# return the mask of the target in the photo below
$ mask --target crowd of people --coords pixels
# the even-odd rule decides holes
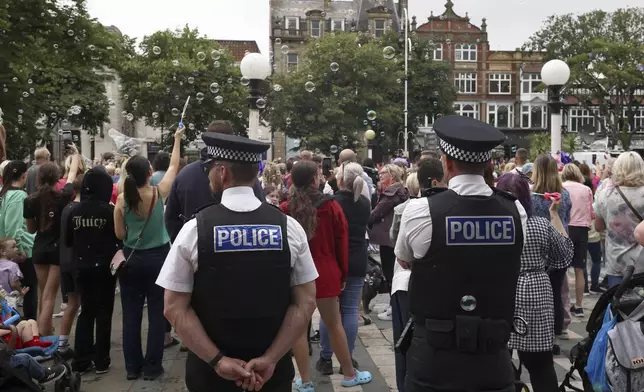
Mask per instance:
[[[360,161],[353,150],[341,150],[333,168],[325,165],[325,157],[303,150],[285,162],[262,162],[260,173],[247,174],[233,165],[229,168],[235,180],[247,179],[248,193],[239,186],[224,190],[213,188],[212,157],[219,147],[205,148],[200,159],[188,164],[179,156],[183,129],[178,129],[171,154],[159,153],[152,164],[141,155],[122,159],[110,153],[93,162],[83,157],[72,144],[62,167],[55,163],[45,148],[35,150],[35,163],[30,167],[22,161],[5,161],[1,164],[0,217],[0,287],[9,296],[20,297],[23,323],[0,329],[0,336],[11,349],[49,344],[39,337],[59,335],[59,351],[71,359],[74,371],[103,374],[109,371],[114,301],[119,292],[123,317],[123,352],[128,380],[154,380],[162,374],[164,349],[181,343],[172,335],[173,325],[182,339],[180,313],[163,292],[190,293],[215,271],[177,266],[175,258],[201,262],[197,232],[202,229],[192,218],[205,207],[220,204],[226,208],[221,215],[269,204],[287,216],[288,245],[297,274],[290,277],[293,285],[315,281],[315,305],[322,317],[315,336],[310,331],[295,338],[291,349],[301,377],[294,382],[298,392],[314,392],[309,341],[319,339],[320,350],[314,368],[325,375],[333,374],[332,354],[339,360],[343,386],[349,387],[371,382],[372,376],[353,357],[359,327],[372,321],[359,310],[371,246],[377,249],[391,302],[377,317],[392,321],[394,340],[398,342],[410,318],[409,289],[412,261],[424,258],[433,237],[425,220],[429,215],[428,194],[445,187],[462,195],[488,197],[494,188],[513,194],[520,215],[523,245],[514,306],[515,315],[527,322],[529,334],[511,334],[507,348],[516,351],[529,373],[534,392],[558,390],[553,355],[559,354],[559,340],[567,339],[571,317],[584,317],[583,298],[618,284],[627,266],[634,265],[637,273],[644,270],[638,239],[644,241],[644,188],[644,160],[635,152],[626,152],[599,168],[577,162],[561,165],[550,155],[540,155],[529,163],[527,150],[521,148],[505,166],[489,161],[481,167],[481,176],[455,173],[436,152],[424,151],[414,163],[403,157],[376,164],[369,158]],[[30,365],[30,377],[45,382],[61,377],[65,367]],[[408,358],[398,348],[395,354],[397,389],[404,392]],[[216,120],[208,129],[210,134],[233,135],[230,123]],[[64,298],[59,331],[54,330],[55,305],[60,294]],[[141,337],[143,310],[147,305],[148,327],[145,354]],[[12,367],[24,366],[34,360],[17,354],[11,357]],[[297,267],[298,257],[305,260],[309,251],[314,268]],[[575,285],[570,290],[567,277],[569,268],[574,269]],[[200,320],[204,317],[198,296],[193,303]],[[77,317],[73,348],[69,337]],[[606,280],[600,281],[601,265],[606,267]],[[193,352],[189,362],[203,355]],[[587,253],[592,264],[587,272]],[[273,218],[273,210],[262,212]]]

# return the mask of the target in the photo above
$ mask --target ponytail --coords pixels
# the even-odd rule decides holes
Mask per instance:
[[[136,181],[131,175],[125,177],[123,189],[123,193],[125,202],[127,206],[130,210],[135,211],[142,199],[139,193]]]
[[[366,185],[364,180],[362,176],[358,176],[354,178],[353,185],[352,185],[354,196],[354,202],[357,202],[362,195],[362,192],[365,185]]]
[[[309,241],[314,237],[317,224],[317,211],[316,206],[320,198],[320,193],[317,189],[313,188],[313,179],[316,178],[318,171],[316,163],[311,161],[302,161],[294,166],[291,172],[291,178],[292,184],[290,192],[291,196],[288,206],[289,213],[303,228]]]

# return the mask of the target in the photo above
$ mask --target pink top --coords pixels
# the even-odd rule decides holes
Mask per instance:
[[[592,190],[584,184],[572,181],[567,181],[563,183],[563,187],[569,192],[572,201],[571,216],[569,226],[580,227],[590,227],[595,216],[592,205],[593,201],[593,197]]]

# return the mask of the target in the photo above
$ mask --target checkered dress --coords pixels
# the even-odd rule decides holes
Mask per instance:
[[[572,261],[573,253],[572,241],[558,232],[546,218],[532,216],[527,220],[526,238],[521,259],[521,268],[517,286],[515,304],[515,315],[521,317],[528,322],[528,334],[524,336],[512,334],[509,343],[509,348],[527,352],[535,352],[550,351],[553,345],[554,335],[554,307],[552,287],[548,276],[545,271],[550,267],[557,269],[562,269],[568,267]]]

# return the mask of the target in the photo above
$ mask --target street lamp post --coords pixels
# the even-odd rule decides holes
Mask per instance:
[[[260,130],[260,121],[259,110],[265,108],[266,102],[258,106],[258,100],[262,99],[261,88],[261,82],[269,76],[271,72],[271,67],[269,59],[258,53],[248,53],[242,60],[240,64],[240,70],[243,76],[249,79],[249,88],[250,94],[248,98],[249,110],[249,119],[248,138],[258,140],[266,138],[265,135],[261,135]]]
[[[405,47],[404,56],[404,70],[405,74],[404,89],[404,148],[405,156],[409,158],[408,143],[408,64],[409,50],[411,46],[411,41],[408,36],[409,26],[408,9],[404,7],[404,43]]]
[[[542,81],[548,88],[550,93],[548,105],[550,109],[551,121],[551,154],[555,155],[561,151],[561,135],[562,121],[561,110],[563,106],[560,95],[562,87],[567,83],[570,76],[570,70],[567,64],[563,61],[555,59],[549,61],[542,67],[541,74]]]

